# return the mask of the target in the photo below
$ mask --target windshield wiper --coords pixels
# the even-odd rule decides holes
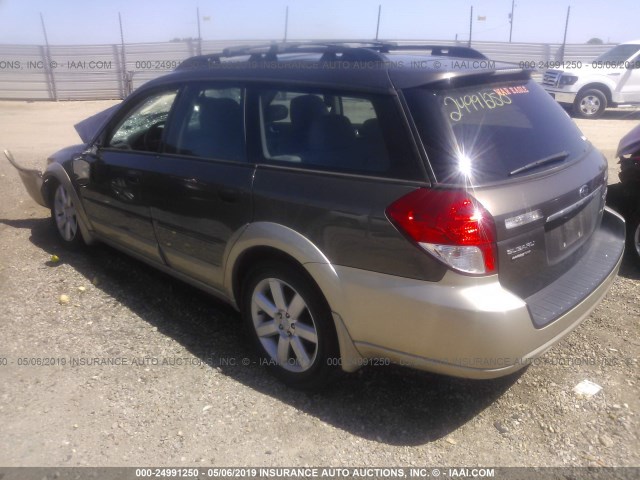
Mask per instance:
[[[566,159],[571,153],[564,151],[560,152],[530,163],[526,165],[516,169],[510,172],[510,176],[516,175],[525,171],[530,170],[542,165],[559,161]]]

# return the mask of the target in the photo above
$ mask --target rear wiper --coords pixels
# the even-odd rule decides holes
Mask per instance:
[[[521,167],[511,171],[509,175],[512,176],[545,164],[561,161],[567,158],[571,154],[565,150],[561,152],[557,153],[533,162]]]

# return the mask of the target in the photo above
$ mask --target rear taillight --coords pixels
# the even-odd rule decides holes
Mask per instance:
[[[453,190],[439,190],[420,188],[402,197],[389,206],[386,211],[387,216],[397,228],[429,253],[453,269],[468,274],[489,275],[497,272],[497,254],[495,225],[492,217],[480,203],[465,191]]]

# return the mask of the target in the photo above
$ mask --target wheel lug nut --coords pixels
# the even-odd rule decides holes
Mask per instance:
[[[287,313],[286,316],[286,318],[290,318],[290,314]]]
[[[278,327],[280,330],[284,330],[282,329],[284,328],[283,325],[279,325]]]

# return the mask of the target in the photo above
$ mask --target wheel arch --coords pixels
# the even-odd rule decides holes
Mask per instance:
[[[240,309],[242,282],[256,261],[275,260],[284,262],[296,268],[305,275],[324,297],[332,314],[338,339],[343,371],[356,371],[362,364],[362,357],[354,346],[352,338],[344,321],[338,312],[343,311],[344,300],[339,277],[329,260],[315,244],[299,233],[285,226],[269,222],[257,222],[249,225],[239,234],[239,238],[230,246],[225,258],[224,288],[235,307]]]
[[[43,178],[42,190],[42,196],[47,208],[52,208],[53,204],[53,198],[55,191],[56,186],[63,183],[63,182],[58,179],[58,177],[54,174],[45,175]]]
[[[607,101],[607,106],[609,106],[613,103],[612,92],[611,86],[601,82],[591,82],[581,87],[576,96],[578,99],[580,95],[586,91],[589,90],[595,89],[600,91],[604,94]]]
[[[86,244],[90,244],[94,242],[94,237],[91,231],[90,224],[87,214],[75,188],[72,183],[67,172],[60,163],[55,162],[48,165],[43,175],[43,182],[41,191],[44,200],[50,209],[52,205],[51,202],[55,187],[60,184],[64,186],[70,195],[75,206],[79,225],[83,239]]]
[[[275,261],[289,265],[305,275],[319,290],[319,287],[313,278],[300,262],[290,255],[282,251],[272,247],[262,246],[255,246],[247,249],[241,254],[235,263],[233,269],[232,290],[234,301],[239,305],[242,294],[242,284],[254,265],[266,261]]]
[[[275,259],[288,263],[304,272],[316,285],[321,290],[319,283],[312,273],[304,265],[310,263],[318,263],[330,265],[330,261],[315,244],[299,233],[283,225],[270,222],[255,222],[247,226],[231,246],[225,256],[224,283],[225,291],[238,307],[239,301],[240,289],[242,281],[252,264],[259,260]],[[332,306],[330,301],[327,297],[328,303]]]

